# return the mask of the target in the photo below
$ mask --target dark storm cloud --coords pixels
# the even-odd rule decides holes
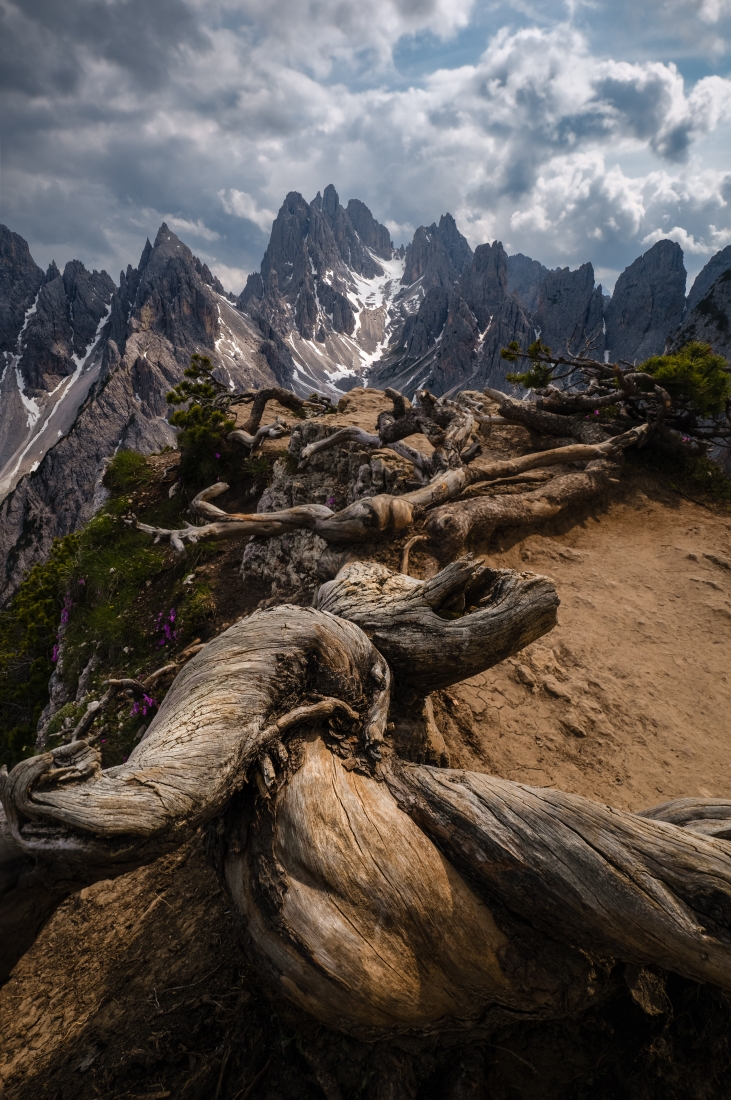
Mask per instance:
[[[204,50],[210,47],[210,42],[191,9],[181,0],[94,0],[23,0],[22,4],[2,0],[0,7],[0,86],[32,96],[60,94],[66,96],[79,89],[85,69],[90,61],[107,61],[128,73],[140,87],[150,90],[160,87],[167,77],[172,59],[171,53],[183,46]]]
[[[138,257],[146,235],[154,233],[163,217],[236,291],[261,257],[272,219],[286,192],[295,188],[310,198],[332,180],[346,198],[361,197],[401,240],[417,226],[450,209],[473,243],[497,237],[552,264],[592,260],[608,269],[632,260],[652,233],[682,231],[699,255],[722,244],[730,228],[724,192],[729,168],[707,137],[728,132],[731,83],[713,76],[688,87],[675,67],[656,59],[639,62],[599,55],[592,44],[608,26],[609,5],[589,9],[576,3],[573,23],[563,23],[566,7],[547,1],[538,7],[540,25],[508,6],[492,6],[494,23],[488,37],[488,7],[464,0],[216,0],[26,0],[0,0],[0,108],[3,168],[0,219],[28,238],[39,262],[76,256],[113,274]],[[432,45],[465,27],[477,12],[484,51],[456,69],[433,69],[409,87],[390,66],[390,51],[405,33]],[[656,1],[657,21],[720,36],[728,0]],[[612,11],[629,20],[631,4],[618,0]]]

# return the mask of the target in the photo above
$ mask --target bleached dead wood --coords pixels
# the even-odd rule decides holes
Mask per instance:
[[[659,965],[693,979],[731,988],[731,844],[655,818],[611,809],[583,797],[545,788],[533,788],[477,773],[445,771],[406,764],[389,775],[388,783],[400,804],[455,862],[479,882],[489,902],[499,903],[510,915],[510,921],[588,952],[590,956],[616,958],[642,965]],[[694,800],[691,820],[703,819],[717,807]]]
[[[513,1018],[557,1017],[592,1004],[612,986],[615,962],[660,966],[731,989],[731,844],[722,839],[731,816],[731,802],[683,800],[633,816],[581,798],[472,773],[410,764],[390,716],[409,692],[421,699],[423,723],[434,725],[426,693],[485,667],[551,628],[557,602],[550,581],[461,561],[424,583],[364,562],[349,566],[320,591],[320,603],[339,612],[285,606],[254,614],[207,645],[180,674],[147,735],[124,765],[101,772],[97,752],[81,741],[20,763],[0,784],[6,819],[0,830],[0,939],[6,971],[62,897],[87,882],[121,873],[181,844],[197,827],[213,820],[208,846],[253,961],[271,987],[323,1022],[366,1038],[491,1026]]]
[[[257,450],[265,439],[275,439],[280,438],[289,430],[286,423],[277,417],[273,424],[259,426],[252,435],[243,429],[235,429],[228,434],[227,440],[243,445],[251,455]]]
[[[303,505],[277,512],[245,514],[225,512],[209,502],[228,489],[227,483],[217,483],[200,493],[191,504],[191,511],[211,521],[200,526],[192,524],[177,530],[162,529],[133,520],[137,528],[153,536],[156,541],[167,538],[177,552],[184,553],[185,542],[193,544],[203,539],[252,536],[267,537],[285,534],[300,529],[310,529],[330,543],[362,542],[391,537],[406,529],[431,509],[457,499],[467,487],[476,483],[502,479],[546,466],[610,460],[640,439],[647,428],[643,425],[619,436],[597,443],[572,445],[510,459],[446,469],[422,487],[400,496],[384,495],[359,499],[337,513],[323,505]],[[579,480],[584,497],[600,491],[605,481],[594,472],[606,468],[598,465]],[[535,507],[527,493],[526,516],[535,508],[535,523],[556,513],[546,506]],[[433,538],[438,552],[444,536],[437,525]],[[470,521],[461,530],[462,543],[471,536]],[[469,504],[458,502],[458,509],[468,508],[468,516],[479,515],[478,510],[469,510]],[[580,495],[578,491],[572,496],[572,482],[566,506]],[[499,504],[493,526],[500,526]],[[506,510],[506,526],[512,525],[510,511]],[[554,495],[558,495],[562,486],[554,486]]]
[[[458,553],[472,540],[487,541],[497,529],[524,527],[540,524],[568,509],[598,498],[607,491],[612,482],[618,481],[622,463],[609,459],[600,458],[589,462],[584,469],[556,475],[537,488],[520,494],[491,496],[485,493],[434,509],[427,516],[425,529],[440,559],[448,559]]]
[[[553,628],[559,601],[553,583],[546,577],[506,570],[493,570],[468,557],[449,565],[428,581],[422,581],[394,572],[376,562],[357,562],[345,565],[334,579],[322,585],[316,597],[316,607],[357,623],[387,660],[399,687],[409,687],[428,692],[452,685],[498,664]]]

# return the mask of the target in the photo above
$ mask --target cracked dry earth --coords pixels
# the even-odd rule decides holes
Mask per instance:
[[[487,555],[489,563],[544,573],[554,578],[561,600],[557,629],[510,661],[451,690],[453,705],[474,720],[471,746],[455,752],[454,763],[535,785],[555,786],[634,811],[681,795],[731,797],[731,756],[729,749],[731,618],[731,519],[692,503],[644,493],[642,479],[633,479],[614,503],[557,533],[530,536]],[[0,1095],[11,1100],[70,1100],[100,1097],[243,1099],[323,1096],[316,1082],[317,1036],[305,1037],[261,996],[236,943],[226,903],[198,843],[117,881],[97,884],[68,901],[54,917],[0,994]],[[491,1096],[553,1099],[585,1094],[573,1082],[590,1081],[611,1040],[577,1033],[560,1049],[561,1025],[543,1038],[497,1038]],[[413,573],[422,576],[436,568],[436,562],[415,552]],[[338,1038],[346,1057],[361,1057],[346,1039]]]

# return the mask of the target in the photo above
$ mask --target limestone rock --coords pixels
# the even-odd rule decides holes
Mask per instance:
[[[441,216],[438,226],[435,222],[429,227],[419,227],[406,251],[404,273],[402,279],[403,285],[410,285],[419,281],[425,292],[435,285],[450,289],[472,259],[472,251],[467,241],[459,231],[451,214]]]
[[[678,244],[663,239],[632,263],[619,278],[606,313],[606,343],[612,361],[619,360],[639,363],[653,355],[662,354],[668,337],[677,327],[684,312],[686,275],[682,250]]]
[[[26,241],[19,235],[10,231],[6,226],[0,224],[0,352],[5,353],[5,358],[14,353],[18,337],[25,320],[27,310],[32,307],[37,294],[44,281],[43,271],[34,263]]]
[[[671,350],[682,347],[687,342],[698,341],[710,344],[715,351],[727,357],[731,355],[731,264],[725,268],[721,268],[721,272],[700,300],[694,297],[695,305],[689,309],[676,332],[672,335],[669,344]]]
[[[731,244],[714,255],[698,274],[688,295],[686,306],[686,311],[689,315],[707,295],[719,278],[731,269]]]
[[[5,417],[0,435],[0,560],[0,600],[9,597],[31,564],[45,557],[54,538],[72,532],[88,520],[100,501],[99,484],[105,463],[119,447],[149,453],[175,442],[175,433],[168,423],[167,391],[181,379],[193,351],[211,355],[220,378],[239,390],[274,383],[275,376],[261,352],[261,331],[215,288],[210,272],[164,223],[152,245],[147,241],[137,269],[128,268],[116,289],[104,273],[89,273],[76,260],[66,265],[63,275],[50,271],[16,352],[17,372],[5,374],[6,400],[0,404],[0,416]],[[32,390],[25,371],[37,387]],[[20,383],[29,391],[19,394]]]

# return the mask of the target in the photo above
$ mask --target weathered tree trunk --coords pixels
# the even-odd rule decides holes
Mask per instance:
[[[179,675],[146,736],[125,764],[102,773],[96,751],[81,741],[20,763],[0,784],[7,821],[0,850],[0,928],[6,971],[62,897],[91,881],[122,873],[180,844],[208,822],[209,851],[227,891],[248,953],[269,987],[319,1020],[363,1038],[469,1032],[513,1019],[553,1017],[580,1010],[614,987],[616,964],[657,965],[731,989],[731,849],[731,802],[682,800],[637,815],[615,811],[582,798],[471,773],[412,763],[414,741],[402,736],[404,699],[428,733],[434,723],[427,692],[492,665],[551,628],[558,602],[549,580],[459,561],[425,583],[371,564],[353,563],[320,590],[318,608],[282,607],[250,616],[208,644]]]
[[[556,485],[552,495],[560,506],[552,509],[547,502],[537,506],[528,492],[522,522],[527,522],[532,510],[536,513],[532,522],[539,522],[574,502],[601,491],[607,479],[598,476],[601,471],[611,472],[613,459],[640,438],[647,428],[643,426],[618,436],[595,443],[571,445],[510,459],[445,469],[420,488],[400,496],[382,495],[360,499],[338,512],[317,504],[302,505],[278,512],[245,514],[227,513],[209,502],[230,488],[225,482],[217,483],[198,494],[191,504],[191,511],[209,521],[203,526],[192,525],[176,530],[158,528],[135,521],[137,528],[159,539],[166,538],[177,551],[182,553],[186,542],[194,544],[203,539],[251,536],[271,537],[302,529],[311,530],[328,542],[345,544],[394,537],[438,506],[454,501],[458,513],[466,508],[467,521],[457,524],[461,532],[455,539],[464,541],[470,536],[472,525],[469,517],[474,516],[479,530],[481,509],[458,499],[468,487],[480,482],[496,481],[547,466],[587,463],[592,467],[586,476]],[[513,525],[521,497],[515,497],[511,506],[495,504],[493,527],[500,526],[503,507],[506,526]],[[435,549],[439,554],[441,539],[452,536],[447,529],[444,534],[435,528]],[[566,493],[566,504],[561,504],[561,492]]]
[[[316,597],[316,607],[358,624],[384,656],[395,676],[396,691],[407,687],[429,692],[452,685],[498,664],[550,630],[555,625],[558,600],[553,583],[548,578],[532,574],[486,568],[480,562],[467,557],[452,563],[426,582],[394,572],[375,562],[357,562],[345,565],[334,579],[322,585]]]
[[[585,468],[556,476],[536,489],[515,495],[481,496],[445,505],[430,511],[427,517],[425,530],[438,557],[444,560],[454,557],[472,540],[487,541],[496,530],[537,525],[546,521],[568,509],[602,497],[621,473],[621,462],[600,458],[589,462]]]

